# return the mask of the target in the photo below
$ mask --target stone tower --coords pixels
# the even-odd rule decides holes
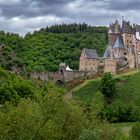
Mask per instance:
[[[60,63],[59,68],[59,73],[65,74],[64,73],[66,70],[66,64],[64,63]]]

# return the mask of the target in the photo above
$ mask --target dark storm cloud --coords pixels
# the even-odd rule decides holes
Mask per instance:
[[[85,22],[89,24],[100,25],[108,25],[109,21],[113,19],[119,17],[119,18],[123,16],[127,17],[127,20],[140,22],[140,15],[138,14],[140,10],[140,0],[0,0],[0,28],[7,31],[17,32],[21,34],[23,34],[29,31],[32,31],[41,27],[47,26],[52,24],[66,22],[66,23],[73,22]]]
[[[50,14],[57,14],[55,15],[59,14],[59,12],[63,11],[63,9],[65,6],[66,5],[70,2],[73,2],[77,0],[17,0],[17,3],[14,2],[14,0],[12,5],[12,0],[11,1],[11,3],[7,4],[6,0],[4,4],[4,1],[3,4],[0,4],[1,14],[4,16],[9,18],[12,17],[22,16],[27,17],[31,17],[43,15]]]
[[[88,5],[93,4],[93,8],[95,8],[94,5],[99,8],[102,8],[106,10],[111,10],[115,11],[116,10],[120,11],[131,10],[139,10],[140,8],[140,1],[138,0],[131,0],[133,1],[127,0],[9,0],[9,4],[7,4],[7,1],[1,0],[4,2],[0,4],[1,14],[5,17],[9,17],[7,18],[20,16],[29,17],[39,16],[41,15],[52,14],[60,16],[67,16],[67,13],[69,16],[69,12],[66,11],[70,9],[65,9],[65,6],[70,3],[76,2],[77,1],[81,2],[82,5]],[[82,6],[81,8],[83,8]]]
[[[140,0],[112,0],[107,2],[108,4],[108,8],[112,10],[124,11],[131,10],[138,10],[139,12],[140,8]]]
[[[0,6],[1,15],[2,15],[6,18],[19,17],[17,16],[29,17],[33,17],[46,15],[50,14],[58,16],[65,16],[65,17],[73,15],[73,11],[71,11],[68,9],[66,9],[66,6],[70,3],[77,2],[81,3],[80,7],[78,7],[77,12],[80,9],[83,11],[82,7],[83,8],[87,7],[87,11],[89,10],[88,7],[85,6],[88,5],[93,5],[93,11],[95,7],[96,8],[103,9],[107,11],[111,10],[114,11],[136,10],[139,10],[140,8],[140,1],[138,0],[132,0],[134,1],[126,0],[9,0],[9,4],[7,4],[7,1],[2,0],[3,2]]]

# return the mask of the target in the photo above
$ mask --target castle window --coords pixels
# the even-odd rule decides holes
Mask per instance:
[[[131,36],[132,35],[128,36],[131,37]]]
[[[129,42],[132,43],[132,41]]]
[[[129,40],[127,40],[127,43],[129,43]]]

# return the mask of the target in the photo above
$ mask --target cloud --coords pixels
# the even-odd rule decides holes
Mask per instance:
[[[140,22],[140,15],[138,14],[140,11],[140,1],[138,0],[132,0],[134,1],[126,0],[0,0],[0,28],[6,31],[14,32],[19,33],[22,35],[30,31],[32,31],[38,29],[42,27],[49,26],[53,24],[58,23],[67,22],[65,23],[74,22],[83,22],[94,25],[108,25],[109,21],[116,18],[122,19],[120,18],[124,16],[129,20],[135,22]]]

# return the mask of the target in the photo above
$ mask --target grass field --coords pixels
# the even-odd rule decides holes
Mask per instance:
[[[112,128],[121,130],[123,133],[124,134],[128,137],[131,129],[134,125],[136,123],[133,122],[129,123],[131,122],[127,123],[116,123],[110,124]]]
[[[116,78],[117,95],[115,100],[120,100],[123,104],[124,106],[128,106],[132,107],[133,113],[139,120],[140,116],[140,71],[133,71],[131,72],[114,76],[115,80]],[[72,90],[73,96],[75,98],[77,98],[84,103],[92,103],[93,99],[95,99],[95,94],[98,91],[100,83],[100,78],[97,79],[84,81],[84,83],[77,87]],[[110,124],[112,129],[115,129],[120,131],[121,132],[126,136],[126,139],[130,139],[129,138],[130,131],[133,126],[136,123],[134,122],[123,122],[121,123],[112,123]],[[133,119],[133,114],[132,117]]]
[[[133,71],[131,72],[115,76],[116,80],[117,90],[119,96],[117,97],[125,102],[129,102],[130,103],[135,101],[136,102],[140,101],[140,71]],[[99,77],[98,79],[90,80],[85,81],[83,84],[77,87],[72,90],[73,96],[78,98],[82,101],[86,102],[92,100],[92,99],[94,96],[94,94],[98,91],[100,79]]]

